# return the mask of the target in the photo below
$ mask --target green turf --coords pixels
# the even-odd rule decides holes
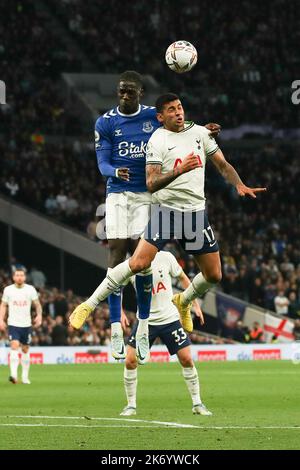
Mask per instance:
[[[148,421],[146,422],[114,421],[101,421],[86,419],[67,420],[62,418],[50,419],[44,418],[30,419],[11,417],[15,415],[39,415],[85,417],[119,418],[119,413],[125,404],[122,380],[124,367],[118,364],[82,365],[32,366],[31,373],[32,385],[13,385],[7,381],[8,367],[0,366],[1,399],[0,424],[1,434],[0,449],[193,449],[300,449],[300,367],[284,361],[253,362],[202,363],[197,365],[202,384],[202,400],[214,412],[214,417],[192,416],[189,396],[178,364],[149,364],[139,369],[138,402],[138,414],[135,418]],[[149,422],[154,420],[196,425],[202,428],[172,428]],[[51,424],[68,425],[68,427],[19,427],[2,425],[17,424]],[[212,429],[213,426],[227,427],[232,426],[254,426],[256,429]],[[265,429],[269,426],[278,426],[280,429]],[[73,425],[88,426],[84,429]],[[286,425],[295,429],[283,429]]]

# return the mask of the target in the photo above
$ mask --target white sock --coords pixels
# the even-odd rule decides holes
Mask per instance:
[[[138,327],[137,329],[136,336],[140,336],[145,334],[149,335],[148,323],[148,319],[139,319]]]
[[[198,273],[194,278],[191,283],[185,290],[182,294],[183,296],[183,304],[186,305],[195,299],[195,298],[200,297],[212,287],[216,284],[212,283],[211,283],[207,281],[206,280],[202,273]]]
[[[10,374],[12,377],[17,379],[18,375],[19,356],[19,354],[18,350],[11,350],[10,353]]]
[[[26,353],[22,352],[21,355],[22,374],[22,381],[26,381],[29,380],[28,373],[29,375],[30,361],[30,355],[29,351]]]
[[[193,367],[183,368],[185,367],[182,368],[183,376],[190,394],[192,400],[193,406],[197,404],[201,404],[200,391],[200,387],[197,370],[194,365]]]
[[[136,408],[136,403],[137,381],[137,368],[132,370],[128,369],[125,366],[124,371],[124,384],[126,396],[127,398],[128,406]]]
[[[93,293],[85,302],[92,308],[96,308],[98,304],[106,298],[112,293],[119,289],[121,285],[125,282],[134,274],[131,270],[129,266],[129,260],[127,260],[113,268],[108,272],[106,277]]]
[[[111,323],[111,336],[114,336],[112,335],[117,334],[123,336],[123,332],[122,327],[120,322],[115,322]]]

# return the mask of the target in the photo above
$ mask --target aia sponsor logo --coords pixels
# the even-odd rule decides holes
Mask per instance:
[[[253,350],[253,359],[256,360],[280,360],[281,358],[281,350],[279,349],[266,349],[262,350]]]
[[[151,351],[150,355],[151,359],[151,362],[169,362],[170,358],[169,353],[166,351]]]
[[[198,361],[226,361],[227,359],[227,352],[224,350],[215,350],[213,351],[198,351]]]
[[[24,300],[21,300],[17,301],[13,301],[13,306],[18,307],[26,307],[28,305],[28,301]]]
[[[107,363],[108,361],[108,353],[106,352],[100,352],[96,354],[91,354],[87,352],[81,352],[79,353],[75,353],[75,363],[78,364],[102,363]]]

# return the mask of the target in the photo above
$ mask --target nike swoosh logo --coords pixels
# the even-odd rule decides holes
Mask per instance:
[[[170,151],[176,148],[176,146],[170,148],[168,148],[168,151]]]
[[[184,340],[179,343],[178,344],[179,347],[181,345],[186,341]]]
[[[215,245],[216,244],[216,240],[214,243],[210,243],[209,246],[211,247]]]
[[[141,356],[139,346],[138,349],[138,355],[139,359],[143,361],[143,360],[146,358]]]

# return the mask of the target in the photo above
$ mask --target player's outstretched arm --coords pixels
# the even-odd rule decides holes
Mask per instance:
[[[4,331],[6,328],[5,319],[7,311],[8,304],[4,303],[6,302],[1,302],[0,307],[0,331]]]
[[[212,156],[212,161],[220,173],[224,178],[224,179],[235,187],[239,195],[243,197],[247,195],[251,196],[252,198],[256,198],[256,193],[264,192],[268,189],[259,187],[257,188],[252,188],[248,187],[243,183],[234,167],[226,160],[221,150],[219,148]]]
[[[162,168],[160,164],[152,164],[150,163],[146,165],[146,181],[147,187],[150,193],[153,193],[165,187],[174,180],[181,175],[190,171],[191,171],[200,166],[198,157],[192,152],[184,158],[181,164],[176,167],[172,170],[166,173],[162,174],[161,170]]]
[[[34,308],[35,306],[36,315],[33,321],[33,323],[34,327],[38,328],[42,323],[42,308],[41,304],[39,300],[35,300],[34,302],[33,300]]]
[[[208,129],[210,131],[210,135],[214,138],[218,137],[219,134],[221,130],[221,126],[219,124],[215,123],[209,123],[205,125],[206,129]]]

